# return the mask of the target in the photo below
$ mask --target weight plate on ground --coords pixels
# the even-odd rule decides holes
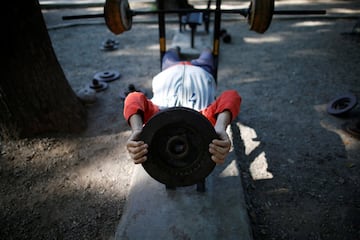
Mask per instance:
[[[130,30],[132,25],[132,17],[131,10],[129,4],[127,0],[106,0],[105,2],[104,9],[104,13],[105,21],[107,26],[110,30],[112,32],[115,34],[121,34],[122,32]]]
[[[194,185],[205,179],[215,167],[215,163],[211,159],[211,155],[209,152],[209,145],[213,139],[218,137],[211,123],[200,113],[192,109],[181,107],[174,107],[162,111],[155,115],[146,123],[140,136],[140,139],[149,145],[147,159],[142,165],[148,174],[159,182],[171,187],[186,186]]]
[[[104,71],[96,73],[93,78],[94,79],[100,81],[110,82],[115,80],[119,79],[121,75],[118,71],[112,70],[107,70],[109,71]]]
[[[101,46],[100,47],[101,50],[111,51],[112,50],[118,49],[119,45],[119,42],[115,40],[111,39],[107,39],[106,41],[103,41]]]
[[[87,87],[82,89],[81,89],[76,92],[77,97],[79,98],[81,102],[87,104],[91,104],[95,103],[97,99],[96,95],[96,91],[93,89]]]
[[[274,0],[251,0],[250,5],[248,17],[248,22],[250,26],[250,30],[252,30],[258,33],[263,33],[267,30],[271,23],[274,10]]]
[[[337,97],[328,103],[327,107],[327,111],[329,114],[336,115],[341,115],[348,112],[355,107],[357,103],[357,99],[356,96],[350,93],[348,93],[341,96]]]
[[[106,82],[100,81],[93,79],[90,85],[89,84],[89,88],[95,90],[97,92],[99,92],[107,89],[108,85]]]

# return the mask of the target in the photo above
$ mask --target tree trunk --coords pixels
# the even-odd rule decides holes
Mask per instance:
[[[2,60],[4,68],[0,80],[0,126],[1,130],[11,137],[28,137],[40,134],[52,132],[63,133],[75,133],[84,130],[86,126],[86,110],[70,86],[60,65],[54,52],[38,0],[25,0],[23,1],[5,1],[2,5],[3,8],[2,15],[5,19],[1,21],[5,32],[2,37],[5,42],[2,46]]]

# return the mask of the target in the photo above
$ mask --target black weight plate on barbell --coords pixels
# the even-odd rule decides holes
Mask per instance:
[[[250,11],[248,17],[248,22],[250,26],[250,30],[252,30],[258,33],[264,33],[269,27],[271,23],[274,10],[274,0],[251,0],[249,9]]]
[[[357,104],[357,99],[355,95],[351,93],[347,93],[335,98],[328,103],[327,107],[327,111],[329,114],[336,115],[341,115],[346,113],[353,109]]]
[[[160,111],[155,115],[146,123],[140,136],[140,139],[149,145],[147,159],[142,165],[148,174],[156,180],[168,186],[176,187],[193,185],[205,179],[211,173],[216,164],[211,160],[211,155],[209,152],[209,145],[213,139],[218,137],[211,123],[199,112],[189,108],[181,107],[175,107]]]
[[[106,0],[104,6],[104,14],[105,22],[110,31],[115,34],[120,34],[131,29],[132,25],[132,17],[131,10],[129,5],[128,0]]]

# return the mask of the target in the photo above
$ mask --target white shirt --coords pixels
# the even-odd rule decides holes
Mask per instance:
[[[216,84],[214,79],[211,74],[199,67],[190,65],[177,64],[166,69],[155,76],[152,83],[153,95],[151,101],[162,109],[172,107],[179,106],[191,108],[198,111],[205,108],[215,100],[216,88]]]

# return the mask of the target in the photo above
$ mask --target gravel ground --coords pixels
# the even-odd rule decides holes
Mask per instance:
[[[289,6],[286,1],[279,1],[279,6],[296,8],[309,6],[319,9],[325,8],[334,13],[342,10],[343,18],[275,18],[269,30],[263,35],[250,32],[244,20],[225,20],[222,25],[232,37],[232,44],[221,44],[219,68],[219,92],[231,88],[238,90],[243,99],[242,110],[237,120],[233,123],[234,145],[243,178],[244,188],[255,239],[360,239],[360,209],[360,144],[358,139],[343,130],[343,124],[360,119],[360,107],[355,107],[349,114],[339,117],[327,114],[327,104],[337,96],[350,92],[360,98],[359,74],[360,70],[360,37],[352,32],[357,20],[353,17],[345,19],[346,13],[359,14],[359,4],[355,1],[332,1],[328,0],[305,5],[295,2]],[[99,9],[44,10],[54,49],[70,84],[77,91],[89,85],[95,73],[111,69],[121,72],[121,78],[110,83],[108,89],[96,94],[97,102],[87,106],[89,127],[83,134],[76,136],[6,141],[2,143],[0,160],[0,217],[0,239],[112,239],[126,199],[132,166],[124,146],[130,131],[122,116],[123,103],[120,95],[130,83],[150,93],[151,77],[159,71],[159,57],[157,24],[147,19],[134,24],[132,30],[119,36],[112,35],[101,20],[96,20],[66,23],[59,21],[63,15],[76,14]],[[110,38],[119,41],[119,48],[114,51],[104,51],[100,49],[102,42]],[[167,28],[168,44],[178,28],[177,24],[170,23]]]

